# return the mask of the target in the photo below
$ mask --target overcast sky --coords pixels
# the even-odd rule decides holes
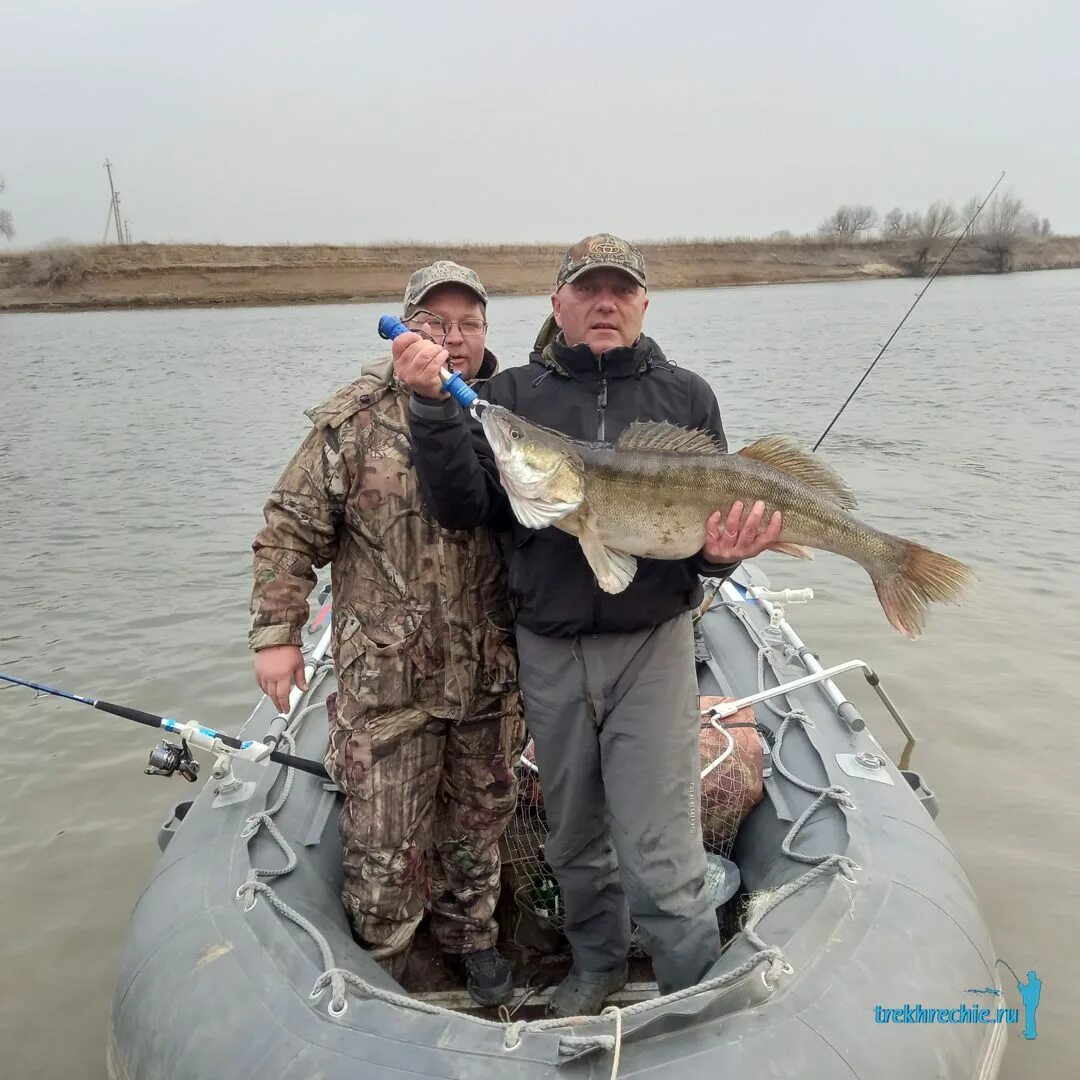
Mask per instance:
[[[19,247],[57,239],[100,241],[109,203],[104,158],[110,158],[135,240],[347,243],[386,240],[571,241],[591,231],[612,231],[637,239],[809,231],[841,201],[918,209],[939,196],[963,202],[1007,171],[1006,185],[1060,232],[1080,233],[1080,4],[951,0],[878,3],[641,0],[502,2],[204,0],[6,0],[0,7],[0,173],[8,182],[0,204],[13,213]]]

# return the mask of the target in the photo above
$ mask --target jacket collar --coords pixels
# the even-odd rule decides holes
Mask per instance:
[[[574,346],[567,345],[561,331],[554,335],[542,331],[530,360],[566,377],[582,380],[600,377],[623,378],[642,374],[650,368],[669,364],[661,349],[654,340],[642,334],[634,345],[608,350],[598,356],[584,343]],[[543,337],[549,339],[540,347]]]

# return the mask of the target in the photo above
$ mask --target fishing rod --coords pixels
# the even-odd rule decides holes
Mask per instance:
[[[265,742],[239,739],[194,722],[184,722],[130,707],[91,698],[20,678],[0,672],[0,680],[31,689],[39,693],[70,700],[131,721],[170,732],[182,738],[179,746],[164,740],[151,751],[146,774],[169,776],[177,773],[190,782],[195,782],[198,776],[199,765],[191,756],[188,744],[210,752],[266,765],[271,761],[327,779],[328,775],[322,763],[277,751]]]
[[[948,251],[939,263],[916,298],[849,395],[812,448],[815,452],[827,436],[842,413],[861,387],[904,324],[959,244],[968,233],[977,218],[1006,175],[1004,171],[980,204],[962,232],[957,237]]]
[[[1004,965],[1010,972],[1017,983],[1018,987],[1021,985],[1021,981],[1009,964],[1002,959],[998,958],[995,964]]]

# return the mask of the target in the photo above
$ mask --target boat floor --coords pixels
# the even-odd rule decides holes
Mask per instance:
[[[403,975],[397,981],[411,996],[423,1001],[493,1020],[500,1020],[498,1007],[479,1007],[464,989],[464,980],[456,959],[441,952],[426,918],[416,932]],[[528,1020],[543,1018],[548,1000],[557,985],[570,972],[571,960],[568,944],[555,953],[546,953],[508,941],[500,941],[500,952],[511,964],[514,973],[515,999],[507,1006],[515,1019]],[[646,956],[631,956],[629,964],[629,980],[624,989],[609,998],[609,1003],[623,1005],[658,995],[650,959]]]
[[[529,1020],[544,1018],[547,1004],[556,986],[570,972],[571,956],[568,941],[559,933],[524,916],[507,899],[505,888],[496,915],[500,927],[499,950],[510,963],[514,974],[514,998],[507,1007],[514,1019]],[[475,1004],[465,989],[464,980],[457,959],[442,952],[431,929],[429,917],[425,917],[414,937],[405,970],[397,982],[415,999],[492,1020],[501,1020],[498,1007],[483,1007]],[[629,978],[625,987],[607,1000],[607,1004],[624,1005],[659,996],[650,957],[636,947],[629,958]],[[722,939],[726,945],[738,931],[737,903],[729,902],[719,913]]]

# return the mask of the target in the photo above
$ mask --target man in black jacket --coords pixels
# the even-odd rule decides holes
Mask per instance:
[[[779,514],[762,528],[763,505],[733,507],[725,523],[717,513],[708,519],[706,547],[693,559],[640,561],[632,585],[615,596],[601,591],[575,537],[551,527],[534,532],[517,522],[499,483],[497,466],[481,431],[442,390],[438,371],[447,354],[420,335],[402,335],[393,345],[398,377],[413,390],[410,413],[415,469],[427,503],[443,527],[493,527],[506,533],[504,546],[516,616],[520,684],[541,777],[550,833],[544,852],[561,888],[575,966],[553,996],[551,1012],[564,1016],[600,1011],[604,998],[626,982],[631,917],[641,931],[662,994],[700,982],[721,952],[716,916],[704,885],[706,868],[699,818],[698,709],[691,612],[704,598],[699,574],[723,579],[740,560],[759,554],[780,535]],[[481,396],[531,421],[580,439],[612,442],[634,420],[663,421],[711,432],[726,446],[717,399],[705,380],[667,360],[657,344],[641,332],[648,303],[644,262],[636,246],[603,233],[585,238],[566,252],[557,276],[551,316],[527,367],[505,370],[484,386]]]

